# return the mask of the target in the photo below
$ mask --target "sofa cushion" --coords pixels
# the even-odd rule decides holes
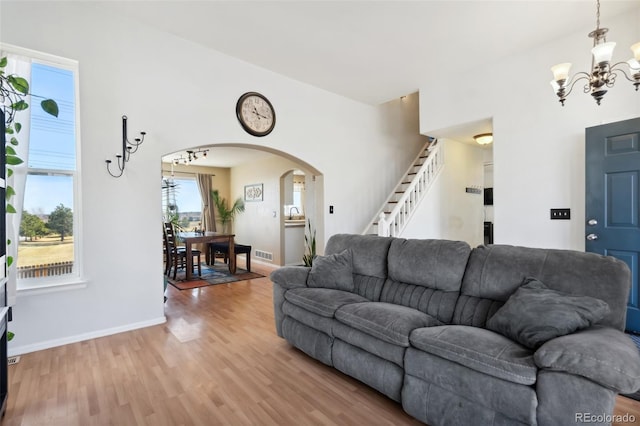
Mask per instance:
[[[458,241],[419,239],[394,239],[389,249],[388,262],[389,278],[396,282],[426,287],[436,290],[458,292],[460,289],[466,266],[471,250],[470,246],[466,242]]]
[[[332,326],[331,330],[333,337],[346,343],[364,350],[380,358],[394,363],[400,367],[403,367],[405,350],[406,352],[406,347],[396,345],[379,339],[336,320],[332,320]]]
[[[522,285],[494,315],[487,322],[487,328],[512,339],[529,348],[536,349],[545,342],[556,337],[566,335],[595,324],[609,313],[609,306],[602,300],[587,296],[576,296],[549,289],[541,282],[534,278],[526,278]]]
[[[602,320],[602,324],[623,330],[625,324],[626,306],[630,288],[630,270],[624,262],[613,257],[569,250],[543,249],[502,245],[479,246],[473,250],[469,259],[462,285],[461,293],[465,295],[505,302],[518,288],[525,277],[535,277],[551,289],[571,294],[590,296],[606,301],[611,309],[609,314]],[[461,299],[457,303],[467,302]]]
[[[621,393],[632,393],[640,390],[640,354],[634,342],[624,333],[609,327],[597,326],[549,341],[543,345],[535,352],[534,360],[539,367],[555,371],[559,371],[581,376]]]
[[[322,332],[331,337],[334,337],[333,330],[334,324],[338,323],[335,319],[321,315],[299,306],[285,300],[282,306],[282,311],[286,316],[290,317],[303,324],[309,327]]]
[[[393,239],[389,237],[382,237],[370,235],[337,234],[330,237],[326,245],[325,254],[333,254],[338,253],[346,249],[350,249],[353,254],[353,271],[355,274],[381,278],[383,279],[387,277],[387,257],[390,244]]]
[[[533,352],[511,340],[501,335],[485,329],[475,327],[455,325],[447,325],[436,327],[422,328],[413,331],[410,336],[411,345],[416,348],[462,365],[471,369],[502,379],[515,383],[530,385],[536,382],[537,368],[533,359]]]
[[[337,320],[358,330],[389,343],[405,347],[409,347],[409,335],[415,328],[427,327],[441,324],[438,320],[417,310],[398,305],[379,302],[366,302],[346,305],[339,308],[334,315]]]
[[[296,288],[287,291],[284,296],[286,300],[293,304],[306,309],[319,315],[330,318],[334,316],[335,311],[340,307],[346,304],[369,301],[365,298],[355,294],[339,290],[322,288]]]
[[[352,264],[352,254],[351,250],[347,249],[344,251],[326,256],[316,256],[313,261],[313,264],[308,276],[307,283],[308,287],[316,287],[329,288],[352,292],[354,287]]]

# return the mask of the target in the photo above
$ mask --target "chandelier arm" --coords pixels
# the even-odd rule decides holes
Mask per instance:
[[[637,80],[631,77],[630,76],[622,67],[618,68],[615,68],[621,65],[625,65],[631,69],[631,68],[627,62],[622,62],[622,61],[610,66],[610,71],[608,71],[612,74],[616,74],[617,72],[621,72],[627,80],[628,80],[633,83],[637,82]]]
[[[569,96],[577,82],[584,79],[588,81],[590,81],[591,75],[585,72],[577,72],[573,77],[570,82],[571,83],[564,87],[569,87],[569,90],[565,93],[565,98]]]

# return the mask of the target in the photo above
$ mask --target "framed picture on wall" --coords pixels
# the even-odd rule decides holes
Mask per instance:
[[[263,184],[262,183],[258,184],[245,185],[244,190],[244,201],[251,202],[259,201],[263,201]]]

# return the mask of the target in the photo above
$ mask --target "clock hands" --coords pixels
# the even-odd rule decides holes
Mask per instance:
[[[253,108],[253,113],[258,116],[259,120],[261,118],[267,119],[269,118],[265,116],[260,114],[257,110],[255,106]]]

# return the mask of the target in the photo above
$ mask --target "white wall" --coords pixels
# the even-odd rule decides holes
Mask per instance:
[[[565,107],[561,107],[549,84],[552,77],[549,67],[560,62],[573,62],[575,71],[589,70],[591,42],[585,35],[593,28],[586,29],[550,44],[527,50],[521,55],[508,58],[489,67],[473,67],[473,74],[466,70],[464,75],[451,75],[452,84],[445,84],[441,81],[425,82],[421,86],[421,132],[426,134],[486,117],[493,117],[494,155],[495,243],[517,244],[528,246],[584,250],[584,172],[584,128],[640,116],[640,95],[624,77],[620,77],[599,106],[577,86],[567,100]],[[606,26],[610,28],[608,40],[617,42],[614,60],[627,60],[632,55],[629,46],[640,40],[640,2],[635,11],[616,18],[607,18]],[[571,221],[550,221],[549,208],[571,208]]]
[[[161,220],[160,161],[161,155],[196,145],[223,143],[260,146],[288,153],[323,172],[324,211],[330,203],[335,206],[335,214],[325,216],[319,239],[338,232],[360,232],[404,170],[417,149],[396,139],[383,111],[292,80],[104,11],[94,2],[19,2],[1,2],[0,38],[3,42],[78,60],[80,65],[82,152],[83,257],[87,288],[39,295],[19,295],[11,328],[16,334],[9,351],[19,353],[163,321]],[[269,136],[257,139],[243,132],[235,116],[235,103],[241,94],[252,89],[266,95],[274,105],[278,119],[276,128]],[[147,131],[145,142],[129,163],[123,177],[115,180],[106,173],[103,160],[111,158],[120,145],[121,115],[128,114],[130,132]]]
[[[457,240],[466,241],[473,247],[483,243],[483,226],[484,214],[482,194],[465,193],[466,187],[482,187],[484,179],[483,170],[484,150],[478,147],[448,139],[440,139],[444,153],[444,168],[425,197],[420,203],[411,220],[401,235],[404,238],[425,238]]]
[[[263,183],[263,201],[245,202],[245,211],[237,216],[234,226],[234,230],[236,234],[236,241],[240,244],[252,245],[252,251],[261,250],[273,253],[273,265],[281,265],[283,261],[281,257],[281,229],[282,209],[280,191],[280,179],[282,175],[291,170],[300,168],[300,165],[281,157],[275,156],[231,168],[231,192],[233,200],[243,196],[245,185]]]

